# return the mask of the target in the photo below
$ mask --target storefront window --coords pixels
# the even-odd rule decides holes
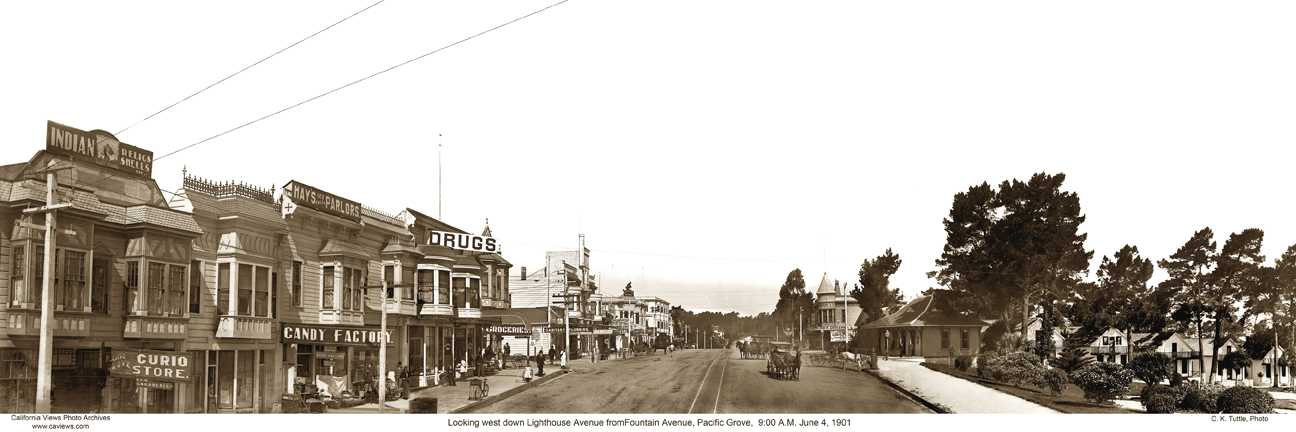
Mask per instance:
[[[35,412],[35,403],[38,351],[32,350],[0,349],[0,412],[11,413],[30,413]]]
[[[230,263],[218,263],[218,289],[217,300],[218,314],[222,316],[229,315],[230,309]]]
[[[439,304],[446,305],[450,304],[450,284],[451,280],[450,273],[444,270],[437,270],[437,277],[438,294],[437,303]]]
[[[237,351],[236,379],[235,386],[237,390],[237,395],[236,408],[249,408],[253,407],[253,401],[255,385],[253,380],[255,368],[255,359],[256,351]]]
[[[324,266],[322,274],[322,309],[335,309],[334,296],[334,266]]]
[[[234,385],[235,351],[221,351],[218,353],[217,370],[217,380],[218,408],[223,409],[232,409],[234,405]]]

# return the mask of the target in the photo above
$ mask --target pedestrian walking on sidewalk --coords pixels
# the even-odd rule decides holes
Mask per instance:
[[[556,353],[557,355],[556,346],[551,344],[551,348],[548,352],[549,361],[553,362],[557,360]]]
[[[510,356],[510,347],[508,343],[503,344],[503,357],[502,359],[503,361],[501,365],[503,366],[507,365],[507,361],[509,360]]]
[[[545,360],[545,356],[544,353],[537,353],[535,357],[536,362],[538,371],[537,376],[543,377],[545,374],[543,368]]]

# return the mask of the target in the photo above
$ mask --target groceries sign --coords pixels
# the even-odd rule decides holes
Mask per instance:
[[[133,175],[150,178],[154,153],[119,141],[110,133],[100,130],[87,132],[47,120],[47,151],[60,155],[90,160],[97,164]]]
[[[113,348],[111,352],[111,363],[109,369],[111,375],[135,378],[141,378],[153,381],[170,381],[174,382],[189,381],[193,375],[193,353],[183,352],[160,351],[120,348]]]
[[[358,222],[361,220],[361,204],[295,181],[291,181],[283,187],[285,197],[289,198],[290,204],[300,205],[350,220]]]

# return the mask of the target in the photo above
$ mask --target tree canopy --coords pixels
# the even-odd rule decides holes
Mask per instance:
[[[1078,231],[1084,220],[1077,193],[1061,191],[1066,174],[1036,173],[1026,182],[1015,180],[1002,182],[997,190],[985,182],[955,195],[949,216],[943,222],[948,237],[941,258],[935,261],[941,269],[928,275],[953,290],[966,293],[960,306],[985,318],[1010,319],[1013,309],[1020,308],[1023,328],[1033,304],[1041,306],[1045,315],[1046,334],[1051,333],[1054,302],[1065,296],[1080,283],[1080,277],[1088,272],[1088,262],[1093,252],[1084,250],[1085,234]]]
[[[878,319],[885,315],[886,311],[898,306],[902,301],[903,296],[897,288],[889,289],[890,276],[894,275],[900,267],[902,260],[888,248],[885,253],[872,260],[865,259],[858,272],[859,282],[849,294],[853,298],[859,303],[862,312],[866,314],[869,321]]]

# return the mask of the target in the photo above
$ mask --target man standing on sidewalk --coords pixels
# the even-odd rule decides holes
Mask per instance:
[[[401,390],[401,399],[408,399],[410,394],[409,385],[409,372],[407,367],[403,366],[401,362],[397,362],[397,373]]]

